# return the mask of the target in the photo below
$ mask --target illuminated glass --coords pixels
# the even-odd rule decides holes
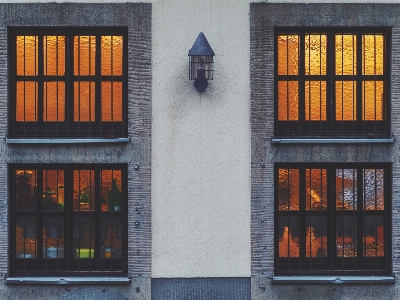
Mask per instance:
[[[294,75],[298,74],[299,60],[299,36],[295,35],[279,35],[278,38],[278,53],[279,57],[278,62],[278,75]]]
[[[299,170],[293,169],[294,170],[288,169],[279,169],[279,186],[278,190],[279,198],[279,210],[299,210]]]
[[[294,81],[279,81],[278,84],[278,120],[298,120],[298,82]]]

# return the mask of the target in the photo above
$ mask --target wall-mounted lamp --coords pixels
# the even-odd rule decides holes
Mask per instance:
[[[194,85],[198,92],[204,92],[208,85],[208,80],[213,80],[213,60],[214,52],[212,49],[202,31],[198,36],[195,42],[192,47],[189,51],[189,80],[195,80]]]

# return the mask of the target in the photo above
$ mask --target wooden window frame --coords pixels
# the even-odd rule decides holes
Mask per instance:
[[[128,136],[127,74],[128,46],[127,27],[121,27],[8,27],[8,57],[9,91],[8,138],[69,138],[73,137],[86,138],[119,138]],[[55,76],[45,75],[43,64],[44,56],[42,36],[65,36],[66,40],[65,55],[65,76]],[[17,75],[16,54],[16,36],[38,36],[38,71],[37,76],[29,76]],[[95,74],[87,76],[74,75],[74,44],[72,39],[76,36],[96,36],[96,44]],[[101,53],[100,40],[101,36],[123,36],[122,75],[101,75]],[[37,83],[38,104],[36,121],[17,121],[16,110],[16,87],[17,81],[22,82],[30,81]],[[65,86],[65,121],[46,121],[43,117],[44,95],[44,82],[63,82]],[[85,81],[93,82],[95,86],[95,112],[94,121],[74,121],[74,83],[80,83]],[[101,86],[103,82],[122,83],[122,102],[121,106],[122,116],[122,121],[103,121],[101,114]]]
[[[128,214],[127,187],[127,164],[10,164],[8,168],[9,174],[9,261],[10,275],[80,275],[126,275],[128,263],[127,247],[128,227],[127,218]],[[64,206],[62,210],[44,209],[43,189],[43,174],[44,170],[64,170]],[[95,196],[92,210],[73,209],[74,185],[73,173],[78,170],[93,170],[95,187],[93,192]],[[120,190],[122,195],[121,206],[117,209],[111,209],[103,210],[102,204],[100,172],[104,170],[121,171],[121,185]],[[44,240],[43,225],[45,218],[56,218],[63,220],[64,235],[63,258],[49,257],[43,246]],[[34,170],[37,174],[36,189],[36,197],[32,196],[32,204],[30,208],[17,209],[17,170]],[[32,229],[36,239],[36,252],[35,257],[17,255],[17,246],[16,233],[17,219],[25,221],[29,217],[37,225]],[[74,252],[74,230],[80,226],[80,222],[84,222],[84,218],[90,218],[94,229],[94,253],[89,254],[89,257],[82,257]],[[101,245],[102,231],[105,220],[111,220],[121,225],[120,240],[120,247],[115,257],[107,257]]]
[[[391,28],[383,27],[275,27],[274,48],[274,56],[275,64],[274,68],[275,80],[274,84],[275,100],[274,134],[276,138],[390,138],[390,113],[391,109],[390,102],[390,75],[391,45]],[[343,34],[357,35],[357,49],[362,49],[362,35],[371,34],[379,34],[384,36],[384,50],[383,75],[362,75],[362,51],[357,51],[357,67],[355,75],[335,75],[335,60],[334,41],[335,35],[345,35]],[[305,44],[304,40],[306,34],[323,34],[327,36],[326,75],[306,75],[305,64]],[[278,75],[278,35],[296,35],[300,36],[299,57],[298,75]],[[383,81],[383,120],[362,120],[362,83],[368,81]],[[357,109],[356,120],[335,120],[336,102],[335,86],[336,82],[350,80],[356,82],[356,103]],[[326,82],[326,120],[306,120],[305,113],[305,85],[307,81]],[[278,120],[278,82],[298,82],[298,120]]]
[[[274,271],[275,275],[378,275],[391,275],[392,265],[392,244],[391,240],[392,228],[391,216],[392,168],[391,163],[275,163],[275,202],[274,206],[275,216],[274,223],[275,229],[274,250],[275,264]],[[339,169],[357,169],[357,206],[355,210],[344,210],[336,208],[336,191],[335,172]],[[306,209],[306,183],[305,174],[307,169],[327,169],[327,206],[326,210],[319,209],[315,210]],[[363,185],[363,175],[361,171],[367,169],[384,169],[384,210],[371,210],[363,209],[364,192]],[[299,170],[299,209],[279,210],[279,169]],[[363,256],[363,232],[365,228],[364,216],[375,216],[383,219],[384,229],[384,256]],[[357,255],[352,257],[337,254],[336,236],[337,217],[344,217],[351,216],[357,221],[356,229],[357,243]],[[314,216],[326,218],[327,242],[327,251],[326,255],[315,256],[307,255],[306,226],[307,219]],[[299,224],[298,242],[299,248],[298,253],[292,255],[289,248],[287,256],[280,257],[279,249],[280,235],[279,218],[287,218],[287,220],[298,220]]]

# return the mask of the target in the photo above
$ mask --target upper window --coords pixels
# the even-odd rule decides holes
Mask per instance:
[[[382,163],[356,164],[338,164],[297,163],[292,164],[276,164],[275,172],[275,274],[306,274],[310,275],[325,274],[347,274],[351,275],[364,274],[390,274],[391,268],[391,165]]]
[[[283,137],[330,137],[388,137],[390,133],[390,103],[389,99],[390,91],[389,81],[390,35],[390,30],[385,28],[276,28],[275,33],[275,135]]]
[[[9,52],[9,137],[127,137],[127,32],[126,28],[9,28]]]
[[[10,215],[9,222],[10,234],[9,253],[11,274],[85,274],[127,274],[127,170],[125,165],[105,165],[83,164],[77,165],[15,164],[9,166]]]

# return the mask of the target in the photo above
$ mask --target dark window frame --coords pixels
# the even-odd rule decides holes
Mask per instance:
[[[391,40],[391,27],[275,27],[274,36],[274,74],[275,76],[274,87],[275,92],[274,101],[275,112],[274,117],[274,136],[280,138],[391,138],[390,126],[391,122],[390,116],[391,108],[390,93],[391,80],[390,82]],[[350,34],[360,36],[364,34],[381,34],[385,36],[384,45],[385,52],[383,65],[384,67],[383,75],[362,75],[361,71],[362,65],[362,51],[357,51],[357,75],[336,75],[334,64],[334,38],[335,34]],[[305,75],[305,57],[304,36],[307,34],[327,34],[327,71],[326,75]],[[356,101],[357,109],[356,121],[347,121],[335,120],[335,81],[345,81],[350,79],[356,81],[357,85]],[[299,60],[299,68],[298,75],[278,75],[278,35],[289,34],[300,35]],[[362,115],[362,86],[361,81],[375,81],[382,80],[384,85],[383,120],[363,121],[361,117]],[[305,120],[305,82],[309,80],[326,81],[326,120],[316,121],[309,121]],[[299,120],[293,121],[278,121],[278,81],[294,81],[299,83],[298,87],[299,103]],[[357,38],[357,49],[362,49],[361,45],[362,41],[361,38]]]
[[[128,169],[126,164],[8,164],[9,184],[9,267],[10,275],[92,275],[126,275],[128,271],[128,199]],[[43,170],[63,170],[65,174],[64,180],[65,184],[65,207],[63,211],[51,211],[43,209],[43,198],[39,196],[43,193],[42,186]],[[94,210],[88,211],[74,210],[72,202],[74,191],[73,174],[74,170],[94,170],[95,178],[95,199]],[[100,170],[121,170],[121,188],[122,196],[121,207],[119,211],[103,211],[101,206],[100,175]],[[62,217],[64,221],[64,258],[45,258],[43,250],[43,219],[52,217]],[[36,209],[30,210],[17,210],[16,205],[16,170],[37,170],[38,176],[37,186]],[[92,258],[74,257],[73,245],[73,219],[89,217],[94,218],[94,253]],[[34,218],[36,223],[35,234],[37,242],[37,258],[17,258],[16,231],[17,218]],[[101,258],[101,243],[100,245],[102,222],[105,218],[110,218],[121,224],[121,256],[116,258]]]
[[[9,78],[8,87],[9,93],[8,138],[69,138],[73,137],[86,138],[115,138],[128,136],[128,89],[127,85],[128,59],[128,40],[127,27],[114,26],[116,27],[8,27],[8,72]],[[39,36],[38,49],[38,76],[16,76],[16,54],[15,37],[26,35]],[[43,75],[43,53],[42,38],[47,35],[66,36],[65,63],[65,76]],[[122,75],[110,76],[101,75],[100,70],[101,54],[99,36],[115,35],[123,36]],[[19,78],[22,82],[29,79],[38,83],[38,121],[16,121],[16,84]],[[96,36],[96,52],[95,75],[89,76],[74,75],[73,36],[83,36],[87,35]],[[65,121],[43,121],[43,83],[47,81],[60,81],[65,82]],[[74,82],[88,81],[95,82],[95,121],[74,121]],[[122,82],[122,121],[101,121],[101,83],[107,81]]]
[[[392,229],[392,163],[276,163],[274,169],[275,192],[274,201],[274,236],[274,271],[275,275],[391,275],[392,265],[392,243],[391,239]],[[384,169],[384,210],[362,210],[363,199],[362,172],[357,171],[357,210],[336,210],[335,193],[336,185],[333,173],[338,169]],[[309,210],[305,209],[306,193],[305,169],[327,169],[327,206],[327,210]],[[306,257],[306,230],[300,230],[306,227],[306,219],[313,216],[324,216],[327,220],[327,257]],[[354,216],[357,221],[357,257],[336,257],[336,237],[336,216]],[[371,215],[382,216],[384,224],[384,256],[366,257],[362,256],[364,222],[363,217]],[[291,210],[285,211],[279,210],[279,173],[279,169],[294,169],[299,170],[299,210]],[[299,242],[299,257],[279,257],[279,217],[298,218],[300,223]]]

